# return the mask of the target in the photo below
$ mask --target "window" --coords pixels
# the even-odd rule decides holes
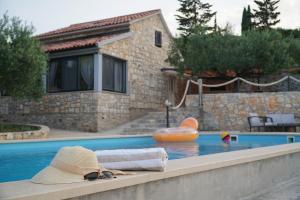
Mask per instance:
[[[162,47],[162,33],[159,31],[155,31],[155,46],[160,47]]]
[[[76,91],[88,90],[92,90],[94,86],[94,62],[93,55],[89,55],[85,56],[78,56],[56,59],[50,60],[47,81],[47,85],[48,83],[47,91],[50,92]]]
[[[109,56],[105,55],[103,55],[103,72],[102,77],[103,82],[102,84],[103,90],[118,92],[125,93],[126,91],[126,61]]]

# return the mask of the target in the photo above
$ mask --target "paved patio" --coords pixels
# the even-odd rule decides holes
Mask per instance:
[[[74,130],[67,130],[55,129],[51,128],[49,134],[48,133],[48,138],[54,139],[57,138],[68,138],[85,137],[93,137],[102,136],[117,135],[117,132],[113,133],[112,131],[96,132],[95,133],[91,132],[86,132]]]

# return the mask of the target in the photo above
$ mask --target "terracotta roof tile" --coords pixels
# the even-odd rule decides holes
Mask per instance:
[[[94,21],[82,23],[74,24],[64,28],[62,28],[52,31],[38,35],[35,37],[42,39],[42,38],[46,38],[50,36],[53,36],[65,33],[76,31],[87,29],[97,28],[115,25],[120,25],[125,24],[138,19],[154,14],[160,11],[161,10],[149,10],[151,11],[147,11],[128,15],[121,16],[105,19]]]
[[[85,47],[94,46],[98,43],[105,40],[110,39],[119,35],[121,34],[114,34],[116,35],[99,36],[90,38],[78,39],[70,41],[65,41],[53,43],[46,44],[42,45],[43,50],[46,52],[62,51],[64,50],[76,48],[80,48]]]

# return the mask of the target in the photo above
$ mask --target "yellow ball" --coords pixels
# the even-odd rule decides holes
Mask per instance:
[[[223,133],[222,131],[220,135],[223,140],[225,137],[230,135],[229,132],[225,131],[223,131]]]

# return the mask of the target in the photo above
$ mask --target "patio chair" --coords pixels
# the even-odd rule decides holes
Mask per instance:
[[[258,116],[258,114],[256,113],[249,113],[248,122],[250,130],[251,133],[253,128],[257,128],[259,132],[262,127],[265,132],[265,124],[271,122],[271,123],[273,122],[272,118],[264,116]]]

